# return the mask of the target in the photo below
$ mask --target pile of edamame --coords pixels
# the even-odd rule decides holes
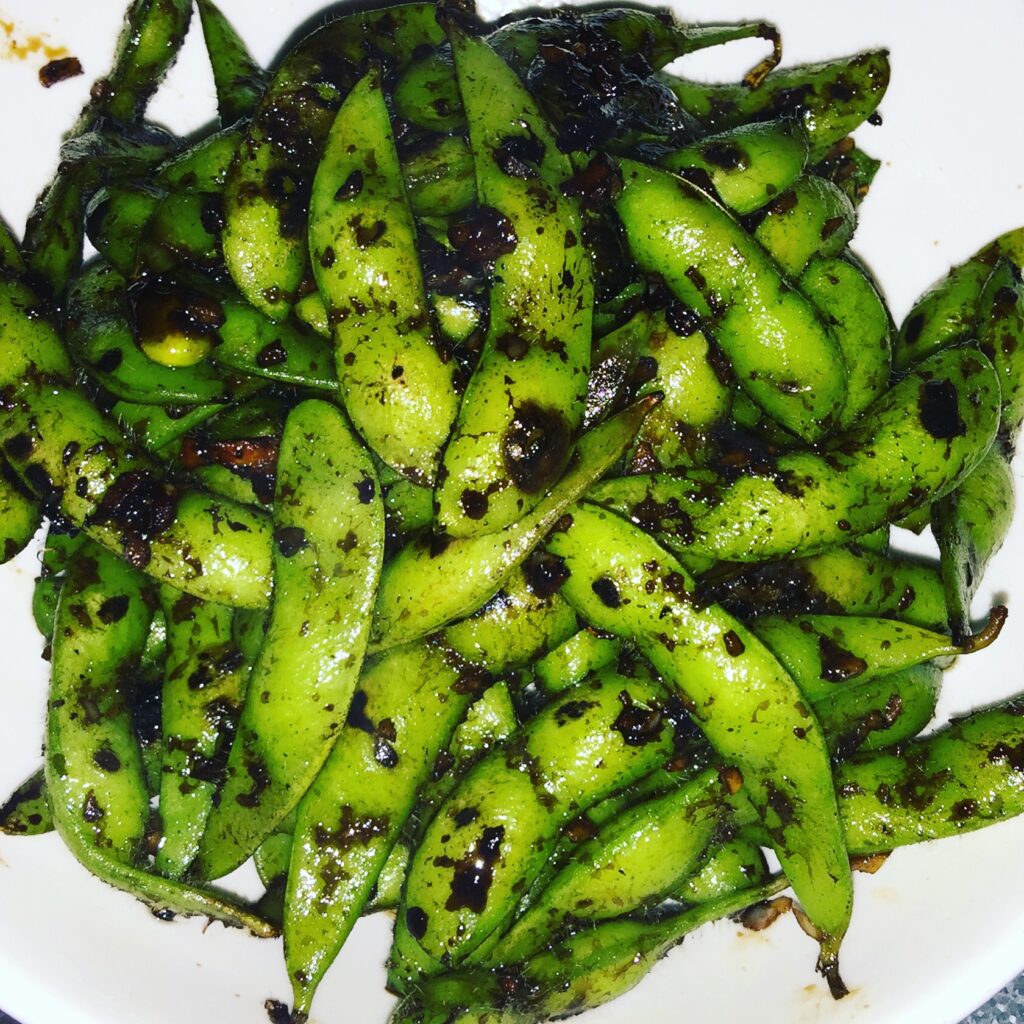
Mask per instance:
[[[853,906],[853,869],[877,869],[894,847],[980,828],[1024,811],[1024,696],[930,731],[945,667],[998,639],[1005,607],[972,622],[971,602],[1013,516],[1011,461],[1024,411],[1024,228],[1003,234],[930,289],[898,329],[870,272],[848,248],[878,165],[849,135],[876,112],[890,77],[884,51],[782,70],[780,33],[767,23],[683,25],[664,11],[612,6],[568,8],[487,25],[456,0],[333,12],[266,72],[210,0],[194,2],[216,82],[220,125],[185,141],[146,121],[146,105],[189,31],[192,0],[132,0],[111,73],[97,85],[20,240],[0,235],[0,553],[9,561],[47,526],[32,608],[52,666],[43,765],[0,809],[0,830],[18,836],[56,830],[86,868],[166,916],[201,914],[267,937],[280,935],[294,999],[276,1017],[305,1022],[319,984],[363,913],[395,911],[387,984],[399,997],[393,1024],[535,1022],[588,1010],[628,990],[695,927],[728,916],[760,929],[791,909],[817,945],[817,969],[836,999],[846,994],[839,956]],[[753,37],[770,52],[737,85],[698,84],[663,70],[686,53]],[[932,529],[940,555],[931,563],[889,550],[891,528]],[[254,905],[212,884],[252,859],[267,891]]]

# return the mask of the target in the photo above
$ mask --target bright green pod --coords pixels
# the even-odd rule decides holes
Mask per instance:
[[[161,740],[163,748],[159,805],[163,834],[153,864],[159,872],[177,878],[184,876],[195,856],[215,798],[242,705],[250,667],[235,644],[232,633],[233,610],[224,606],[200,601],[165,586],[160,588],[160,600],[167,624],[167,651],[161,699]]]
[[[944,585],[949,616],[948,623],[955,639],[964,640],[970,633],[970,606],[990,560],[999,550],[1009,531],[1015,508],[1015,484],[1009,460],[998,440],[981,461],[954,491],[933,505],[931,517],[932,530],[939,547],[941,574]]]
[[[724,572],[712,572],[699,579],[698,600],[706,604],[719,603],[744,620],[758,615],[784,613],[818,613],[893,617],[935,632],[946,629],[947,612],[942,581],[935,565],[852,546],[831,549],[809,557],[730,567]]]
[[[1022,245],[1017,235],[1024,236],[1024,230],[1018,229],[988,245],[962,264],[952,268],[945,277],[930,288],[916,301],[900,327],[894,347],[894,368],[900,370],[912,365],[936,351],[948,346],[972,338],[979,318],[979,304],[986,285],[1001,254],[1001,243],[1004,238],[1010,239],[1009,248]]]
[[[41,524],[42,516],[39,500],[28,490],[4,460],[0,457],[0,565],[17,556],[30,542]]]
[[[892,357],[892,319],[877,289],[864,272],[846,260],[821,256],[811,261],[800,276],[798,286],[827,320],[843,353],[848,372],[847,398],[837,424],[839,430],[848,427],[888,389]]]
[[[561,185],[572,173],[571,162],[560,150],[536,104],[514,71],[484,42],[450,28],[460,90],[468,116],[482,226],[494,259],[488,328],[481,355],[466,390],[452,437],[446,447],[436,496],[438,527],[457,539],[496,532],[530,512],[565,470],[574,438],[582,422],[590,361],[593,284],[589,255],[582,241],[582,223],[578,201],[562,195]]]
[[[149,817],[150,795],[144,778],[142,758],[125,702],[125,674],[140,659],[151,614],[142,594],[142,577],[104,551],[93,547],[82,551],[73,563],[58,611],[58,634],[55,638],[47,729],[45,777],[56,829],[74,856],[98,878],[137,897],[156,912],[204,915],[267,937],[276,931],[268,922],[224,896],[153,875],[136,866]]]
[[[851,202],[841,190],[830,182],[814,175],[806,175],[798,180],[790,190],[775,199],[765,207],[763,216],[753,231],[753,237],[769,254],[786,275],[795,279],[802,274],[810,261],[816,257],[827,258],[837,256],[851,240],[856,224],[856,213]]]
[[[761,885],[767,882],[770,874],[761,848],[753,841],[741,834],[713,846],[707,853],[704,863],[677,891],[676,896],[681,902],[693,906],[707,903],[751,886]]]
[[[414,220],[405,191],[379,70],[365,76],[345,99],[332,128],[313,183],[310,211],[309,241],[315,279],[327,311],[335,345],[336,369],[345,408],[359,433],[383,461],[419,485],[433,485],[440,458],[459,407],[454,381],[455,364],[440,349],[428,314],[427,299],[419,258]]]
[[[638,348],[637,367],[648,380],[636,390],[638,396],[659,393],[663,399],[646,418],[626,459],[625,472],[647,472],[705,464],[714,452],[711,432],[728,421],[733,399],[732,372],[714,340],[689,311],[670,306],[667,313],[654,314],[645,343]]]
[[[778,456],[769,475],[718,480],[710,474],[636,476],[606,481],[591,489],[590,498],[627,516],[658,535],[671,549],[726,560],[750,562],[814,552],[844,544],[947,494],[976,466],[992,443],[998,425],[999,387],[992,364],[975,348],[960,348],[941,351],[918,365],[872,405],[848,431],[833,438],[821,452],[797,451]]]
[[[730,215],[697,187],[669,173],[623,159],[624,189],[615,204],[625,228],[630,247],[640,267],[661,273],[673,294],[703,317],[713,317],[716,339],[734,369],[740,387],[777,422],[806,440],[817,440],[833,427],[845,399],[846,373],[842,352],[810,302],[789,287],[768,255]]]
[[[221,225],[219,195],[197,191],[167,193],[157,205],[153,215],[146,224],[138,241],[138,257],[140,269],[155,273],[171,273],[183,268],[215,273],[221,265],[220,240]]]
[[[251,674],[220,797],[207,822],[196,863],[201,876],[218,878],[240,865],[298,803],[326,759],[346,718],[363,659],[383,553],[384,527],[383,507],[372,462],[335,406],[309,400],[294,408],[286,423],[278,460],[274,512],[274,596],[263,644]]]
[[[938,658],[955,656],[969,649],[952,641],[948,636],[895,620],[851,615],[807,615],[793,618],[766,616],[751,621],[750,628],[775,655],[796,681],[807,698],[814,702],[833,693],[849,680],[861,681]]]
[[[54,824],[44,777],[44,769],[40,768],[18,787],[0,807],[0,833],[11,836],[22,835],[28,836],[45,834],[53,830]]]
[[[936,663],[926,662],[873,678],[855,679],[842,684],[833,694],[823,697],[815,703],[815,713],[829,737],[829,745],[834,757],[845,759],[856,751],[885,749],[910,741],[920,734],[934,718],[941,689],[943,669]]]
[[[805,911],[822,935],[819,969],[837,992],[843,988],[838,972],[838,949],[850,919],[852,884],[831,786],[828,753],[823,735],[802,693],[775,657],[750,631],[718,606],[697,609],[693,602],[693,581],[684,568],[649,536],[623,518],[583,502],[573,510],[571,524],[549,537],[547,549],[565,560],[569,576],[560,593],[588,623],[634,643],[686,703],[695,721],[726,764],[736,766],[742,774],[743,783]]]
[[[534,674],[541,688],[547,695],[557,695],[573,687],[592,673],[616,662],[621,650],[620,642],[614,638],[604,636],[587,627],[576,633],[560,646],[551,651],[534,664]]]
[[[836,767],[835,782],[850,854],[868,854],[931,839],[941,838],[972,831],[1022,812],[1021,765],[1016,753],[1024,741],[1024,718],[1019,697],[952,721],[948,727],[910,744],[897,753],[863,753]]]
[[[461,135],[442,135],[429,144],[405,154],[402,159],[402,172],[411,209],[418,216],[449,216],[467,209],[476,201],[476,187],[472,152],[466,138]]]
[[[219,194],[223,191],[231,164],[241,144],[245,132],[239,127],[229,127],[205,136],[160,164],[155,173],[155,180],[160,187],[172,191],[201,192]]]
[[[544,868],[562,825],[593,803],[636,780],[673,756],[674,728],[664,709],[665,694],[658,682],[648,676],[626,677],[606,668],[585,691],[565,695],[549,704],[514,737],[507,749],[493,752],[470,771],[434,817],[413,857],[398,915],[388,981],[401,992],[446,968],[486,956],[515,913],[518,896]]]
[[[164,191],[152,183],[143,181],[102,187],[94,193],[86,210],[85,226],[88,237],[105,261],[127,277],[133,274],[138,266],[140,237],[142,231],[166,195]]]
[[[432,3],[415,3],[340,15],[299,42],[281,62],[260,102],[230,172],[225,190],[223,247],[226,266],[242,294],[254,306],[277,320],[287,315],[297,298],[309,264],[306,235],[309,194],[326,140],[343,99],[365,73],[369,60],[386,60],[390,71],[399,74],[418,46],[436,46],[444,40]]]
[[[111,414],[116,420],[125,436],[131,439],[142,449],[152,454],[159,454],[183,436],[222,412],[224,407],[219,402],[182,409],[176,407],[119,401],[111,408]]]
[[[1001,384],[1001,410],[1000,439],[1009,452],[1014,449],[1024,414],[1024,312],[1024,285],[1020,276],[1024,258],[1023,250],[1017,258],[1022,262],[1013,263],[1014,255],[997,263],[983,290],[978,303],[979,317],[976,330],[977,346],[992,360]],[[1007,235],[1002,241],[1008,249]]]
[[[84,548],[72,561],[57,610],[47,722],[46,781],[57,829],[104,851],[105,855],[126,865],[138,861],[149,815],[149,794],[144,781],[141,757],[126,702],[127,677],[140,659],[152,612],[142,592],[142,578],[122,562],[94,547]]]
[[[812,168],[812,173],[829,181],[843,191],[856,210],[867,196],[871,186],[881,166],[881,161],[864,152],[854,141],[851,136],[836,144],[823,160]]]
[[[76,278],[68,292],[66,334],[69,350],[87,372],[119,399],[146,404],[205,404],[225,401],[230,394],[224,377],[186,353],[198,351],[201,361],[210,350],[214,326],[199,320],[195,329],[184,329],[168,320],[173,311],[164,301],[164,290],[157,284],[145,287],[142,307],[130,308],[125,278],[110,265],[97,261]],[[163,365],[150,358],[140,345],[151,345],[165,359]],[[172,347],[182,356],[173,360],[167,353]]]
[[[527,515],[497,533],[451,541],[437,546],[431,538],[418,538],[406,545],[389,563],[382,575],[373,621],[372,644],[377,650],[420,637],[470,614],[492,598],[516,567],[522,563],[564,514],[620,458],[656,399],[650,398],[640,402],[583,435],[575,447],[575,460],[543,500]]]
[[[267,76],[261,67],[253,60],[244,43],[230,23],[212,0],[198,0],[196,5],[200,18],[206,48],[214,78],[219,116],[223,125],[232,125],[241,118],[251,116],[264,91]]]
[[[792,118],[746,124],[701,139],[660,159],[659,166],[693,180],[693,171],[703,172],[712,187],[706,190],[718,198],[723,205],[740,216],[752,213],[792,187],[804,170],[808,157],[807,135],[799,120]]]
[[[875,112],[888,87],[890,68],[887,50],[875,50],[824,62],[774,70],[753,90],[744,84],[710,84],[690,81],[667,75],[662,76],[684,109],[699,120],[709,131],[719,131],[752,121],[782,116],[795,116],[801,120],[808,135],[811,163],[822,159],[834,145],[848,135]]]

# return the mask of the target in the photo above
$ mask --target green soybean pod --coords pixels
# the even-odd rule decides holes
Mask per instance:
[[[271,923],[224,896],[153,875],[135,866],[149,815],[149,794],[143,775],[142,759],[125,704],[124,672],[140,659],[151,613],[143,597],[139,574],[94,545],[76,555],[58,611],[58,633],[55,644],[46,740],[45,781],[57,830],[74,856],[98,878],[137,897],[156,912],[205,915],[268,937],[276,933]]]
[[[5,461],[0,457],[0,564],[7,562],[17,556],[29,543],[43,520],[39,500],[24,485]]]
[[[467,111],[481,215],[496,237],[488,330],[481,355],[466,390],[453,434],[445,451],[436,499],[438,528],[460,539],[496,532],[531,511],[566,468],[574,436],[582,423],[590,362],[593,285],[589,255],[582,241],[582,222],[577,201],[562,195],[559,187],[571,173],[570,159],[561,152],[537,105],[513,70],[484,42],[449,27],[459,85]]]
[[[661,167],[686,177],[694,171],[704,172],[712,187],[710,191],[729,209],[741,217],[754,212],[795,184],[807,162],[808,151],[806,131],[798,120],[792,118],[746,124],[702,138],[670,154],[659,161]]]
[[[366,43],[373,39],[373,60],[388,60],[390,70],[400,72],[418,46],[439,44],[443,39],[432,3],[413,3],[344,15],[326,23],[297,44],[280,64],[253,115],[252,122],[228,176],[224,198],[225,229],[222,237],[225,263],[238,288],[251,304],[276,320],[286,316],[295,302],[308,267],[306,231],[308,195],[324,144],[343,99],[365,73],[367,62]]]
[[[1004,448],[1014,450],[1024,414],[1024,287],[1020,277],[1020,269],[1024,262],[1024,249],[1018,257],[1016,253],[999,261],[986,284],[979,301],[979,318],[976,328],[978,347],[991,359],[1001,384],[1001,411],[1000,438]],[[998,243],[1009,250],[1011,233]]]
[[[606,668],[583,693],[569,693],[545,707],[504,749],[493,752],[470,771],[432,820],[412,859],[396,923],[389,981],[400,992],[449,966],[484,958],[513,916],[519,895],[543,869],[562,825],[598,800],[636,780],[672,756],[675,731],[664,710],[664,692],[657,681],[641,672],[631,679]]]
[[[633,254],[642,269],[660,272],[674,295],[704,317],[715,311],[716,339],[731,363],[741,388],[774,419],[806,440],[817,440],[830,430],[841,411],[847,378],[842,352],[813,307],[798,293],[790,289],[768,256],[727,213],[697,187],[671,174],[623,159],[624,188],[616,203]]]
[[[441,135],[430,143],[405,154],[402,159],[402,172],[411,209],[417,216],[448,216],[459,213],[472,205],[476,199],[476,187],[472,152],[466,138],[461,135]]]
[[[57,609],[46,741],[46,782],[57,827],[63,836],[73,833],[124,864],[133,864],[139,856],[149,814],[149,795],[144,780],[141,756],[125,698],[127,676],[141,656],[151,616],[138,574],[108,554],[91,546],[83,549],[72,561]]]
[[[236,126],[224,128],[205,136],[161,163],[156,171],[155,178],[160,187],[172,191],[186,191],[219,194],[223,192],[230,167],[244,137],[243,127]]]
[[[887,50],[874,50],[824,62],[773,70],[753,89],[741,84],[732,85],[710,84],[688,81],[665,74],[661,77],[670,87],[683,108],[698,119],[711,131],[718,131],[755,120],[783,115],[798,116],[808,133],[811,163],[822,159],[835,144],[848,135],[876,110],[888,87],[890,68]]]
[[[904,556],[890,555],[855,545],[833,549],[802,558],[734,566],[702,576],[697,587],[700,603],[719,603],[744,620],[756,615],[779,613],[812,613],[887,616],[938,632],[946,628],[947,612],[943,584],[936,566]]]
[[[356,429],[384,462],[420,485],[431,486],[459,405],[454,383],[455,364],[440,351],[429,316],[412,212],[406,198],[396,147],[379,71],[370,72],[355,86],[340,108],[314,179],[310,207],[309,241],[314,273],[333,330],[337,374],[345,407]]]
[[[570,507],[620,458],[656,399],[652,397],[639,402],[584,434],[575,447],[575,458],[564,475],[528,515],[494,534],[455,540],[436,546],[431,538],[418,538],[410,542],[389,562],[382,575],[374,612],[370,647],[377,650],[424,636],[471,613],[489,600]]]
[[[636,368],[651,379],[637,389],[638,396],[655,393],[662,394],[662,400],[646,418],[626,458],[626,472],[643,472],[705,464],[714,451],[711,435],[715,427],[728,422],[733,400],[732,371],[710,333],[702,329],[699,319],[688,310],[672,303],[666,313],[654,314],[645,342],[639,345]]]
[[[791,618],[768,616],[752,620],[748,627],[768,647],[797,682],[806,698],[812,702],[834,693],[849,680],[861,681],[936,659],[982,649],[997,637],[1005,615],[994,614],[990,628],[962,645],[953,642],[948,636],[895,620],[857,616],[808,615]]]
[[[286,422],[278,463],[274,511],[274,596],[264,641],[252,670],[218,805],[210,814],[197,857],[197,870],[208,877],[218,878],[241,864],[299,801],[327,757],[345,721],[363,659],[383,552],[383,508],[372,462],[335,406],[313,400],[297,405]]]
[[[1021,813],[1021,767],[1015,752],[1024,740],[1020,697],[952,721],[948,727],[908,745],[899,753],[864,753],[837,767],[835,782],[850,854],[867,854],[929,839],[946,837],[973,830]]]
[[[814,552],[844,544],[950,492],[974,468],[991,445],[998,423],[998,382],[991,364],[976,348],[944,349],[921,363],[879,398],[852,427],[829,442],[822,453],[794,452],[778,456],[772,476],[744,476],[732,482],[717,482],[712,475],[670,478],[664,474],[608,480],[591,489],[589,498],[628,516],[656,534],[675,551],[746,562]],[[793,486],[777,487],[776,479],[787,479]]]
[[[851,263],[839,258],[818,257],[810,262],[799,277],[799,287],[828,321],[843,353],[848,371],[848,393],[836,427],[843,429],[850,426],[889,386],[892,356],[892,319],[879,293],[865,273]]]
[[[624,323],[606,333],[596,341],[593,353],[591,371],[588,379],[586,403],[583,422],[584,429],[588,429],[618,407],[627,397],[628,387],[654,322],[654,312],[642,307]]]
[[[955,490],[932,506],[932,530],[939,547],[941,571],[949,614],[949,626],[955,639],[961,640],[970,635],[970,605],[990,560],[999,550],[1010,528],[1015,506],[1015,484],[1008,458],[997,439],[982,460]]]
[[[162,754],[159,807],[163,831],[153,866],[170,877],[183,878],[195,856],[210,813],[242,705],[250,666],[232,639],[233,611],[225,606],[200,601],[165,586],[160,588],[160,601],[167,624],[167,651],[161,698],[161,732]]]
[[[125,278],[110,265],[99,261],[80,274],[70,286],[68,294],[67,344],[73,356],[93,377],[119,399],[148,404],[205,404],[225,401],[229,395],[227,381],[211,367],[196,364],[196,353],[202,358],[209,349],[211,331],[201,327],[183,332],[166,321],[169,310],[164,303],[164,289],[158,284],[144,287],[141,310],[136,304],[136,322],[133,328]],[[173,344],[177,356],[163,355],[163,364],[150,358],[143,347],[152,346],[164,353]]]
[[[717,606],[696,610],[692,601],[693,581],[680,564],[651,538],[623,518],[583,502],[573,510],[571,525],[548,538],[547,549],[565,560],[570,575],[560,592],[587,622],[631,641],[685,700],[697,724],[725,762],[740,768],[745,788],[766,825],[773,846],[807,914],[821,933],[819,968],[835,992],[844,990],[838,971],[838,951],[852,907],[852,884],[831,786],[828,754],[823,736],[802,692],[768,649],[742,625]]]
[[[784,273],[793,278],[799,277],[814,257],[834,257],[843,250],[852,237],[856,223],[856,214],[852,203],[840,189],[825,179],[809,174],[799,179],[790,190],[772,200],[766,207],[763,215],[753,232],[753,237],[771,256]]]
[[[617,639],[599,634],[592,629],[586,628],[574,634],[561,645],[548,653],[534,664],[534,673],[544,692],[550,695],[556,695],[570,689],[591,674],[611,664],[617,660],[621,651],[621,644]]]
[[[741,833],[712,846],[708,851],[703,864],[677,891],[677,896],[683,903],[695,906],[715,900],[751,886],[761,885],[767,882],[770,874],[761,848],[751,839]]]
[[[115,402],[110,415],[116,420],[124,435],[148,453],[159,456],[183,436],[222,412],[224,405],[217,403],[180,408],[169,406],[121,401]]]
[[[18,787],[0,807],[0,833],[7,835],[38,835],[45,834],[53,830],[54,824],[44,777],[44,769],[40,768]]]
[[[214,78],[219,116],[222,124],[226,126],[232,125],[240,119],[251,115],[261,97],[266,84],[266,73],[252,58],[245,45],[232,26],[212,0],[198,0],[196,6],[200,17],[202,30]]]

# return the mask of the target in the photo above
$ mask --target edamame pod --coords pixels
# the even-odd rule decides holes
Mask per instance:
[[[808,133],[811,163],[822,159],[831,148],[873,114],[881,101],[889,83],[890,69],[887,51],[875,50],[831,61],[773,70],[753,89],[743,85],[723,85],[694,82],[667,75],[662,76],[684,109],[712,131],[718,131],[751,121],[788,115],[799,117]]]
[[[653,326],[654,313],[642,307],[623,324],[602,336],[595,345],[591,370],[588,380],[586,403],[583,422],[584,429],[589,429],[612,411],[616,411],[628,399],[628,384],[633,376],[644,345]]]
[[[705,189],[737,215],[743,216],[758,210],[780,193],[785,193],[797,180],[804,169],[808,156],[807,136],[801,123],[795,118],[745,124],[701,139],[664,157],[658,163],[664,168],[702,184],[705,180],[711,187]],[[700,177],[693,175],[695,171],[704,172]]]
[[[888,555],[857,546],[830,549],[804,558],[747,565],[722,565],[701,577],[698,583],[698,601],[702,604],[719,603],[742,619],[768,613],[822,613],[894,617],[926,629],[940,631],[946,628],[947,613],[943,585],[936,567],[904,556]]]
[[[932,530],[939,546],[941,571],[949,615],[949,627],[957,641],[970,634],[970,605],[990,559],[998,552],[1010,528],[1015,506],[1015,486],[1010,464],[997,440],[982,460],[954,491],[932,506]]]
[[[266,84],[266,74],[252,58],[240,37],[212,0],[198,0],[196,5],[200,18],[205,44],[214,78],[219,116],[223,125],[232,125],[241,118],[250,116],[258,103]]]
[[[383,508],[372,462],[336,408],[320,401],[307,401],[294,408],[286,422],[278,464],[274,511],[274,596],[265,638],[252,671],[220,798],[208,819],[196,863],[201,876],[218,878],[243,862],[302,797],[327,757],[342,727],[362,663],[383,551],[384,529]]]
[[[1003,448],[1012,454],[1024,415],[1024,284],[1021,280],[1021,269],[1024,264],[1024,241],[1022,241],[1021,262],[1014,263],[1012,258],[1003,258],[997,264],[986,284],[979,301],[979,321],[976,328],[978,346],[991,360],[999,378],[1001,389],[1001,409],[1000,438]],[[1011,234],[1000,239],[1000,245],[1009,248]]]
[[[534,102],[513,70],[483,41],[449,28],[460,89],[467,112],[481,210],[478,226],[464,229],[467,244],[485,247],[480,253],[494,260],[488,329],[482,353],[465,392],[453,434],[446,449],[436,495],[438,527],[453,537],[469,537],[496,532],[529,512],[565,470],[574,437],[582,422],[590,361],[593,284],[589,255],[582,241],[582,223],[577,201],[561,195],[560,185],[573,171]]]
[[[772,200],[765,208],[762,216],[753,232],[753,237],[771,256],[784,273],[793,278],[799,277],[814,257],[834,257],[843,250],[852,237],[856,223],[856,214],[853,205],[844,193],[829,181],[814,175],[806,175],[798,180],[790,190]]]
[[[455,364],[440,349],[431,323],[416,241],[416,229],[406,196],[379,70],[371,71],[353,89],[340,108],[313,183],[310,211],[309,241],[314,275],[328,314],[335,344],[336,370],[345,407],[356,429],[383,461],[419,485],[431,486],[458,408],[454,379]]]
[[[799,287],[826,319],[843,353],[848,372],[847,397],[837,423],[839,429],[846,429],[887,390],[890,378],[892,351],[892,319],[879,293],[869,278],[857,267],[843,259],[818,257],[805,268],[799,279]]]
[[[673,550],[735,561],[754,561],[813,552],[843,544],[950,492],[974,468],[992,443],[998,423],[999,385],[991,364],[976,348],[943,350],[921,363],[865,411],[854,426],[828,443],[822,453],[792,452],[779,456],[768,474],[718,482],[712,475],[626,477],[597,484],[588,495],[592,500],[621,512],[657,535]]]
[[[372,60],[387,62],[389,72],[400,72],[418,46],[437,46],[443,39],[432,3],[413,3],[340,16],[305,37],[282,61],[254,114],[244,142],[232,166],[225,189],[223,249],[226,266],[240,291],[253,306],[275,319],[282,319],[291,309],[307,271],[306,219],[313,175],[337,110],[347,94],[366,71],[367,45],[372,40]]]
[[[54,825],[44,778],[44,769],[40,768],[21,784],[0,808],[0,833],[7,835],[39,835],[53,831]]]
[[[743,626],[717,606],[697,610],[692,603],[693,581],[682,567],[651,538],[624,519],[584,502],[573,510],[571,524],[549,537],[547,549],[565,560],[569,575],[560,592],[588,623],[632,641],[683,699],[695,721],[726,763],[739,767],[744,788],[765,824],[768,836],[805,910],[822,935],[819,968],[837,995],[845,991],[838,973],[838,949],[850,918],[852,885],[834,797],[825,740],[801,692],[773,655]]]
[[[657,399],[647,398],[583,435],[576,446],[575,457],[560,480],[530,513],[497,533],[451,541],[436,547],[430,538],[418,538],[406,545],[384,569],[378,593],[371,637],[372,646],[377,650],[423,636],[472,612],[488,601],[576,500],[618,460]]]
[[[5,461],[0,457],[0,565],[16,557],[28,545],[41,523],[41,511],[39,501],[24,485]]]
[[[476,188],[472,153],[465,137],[461,135],[442,135],[428,145],[405,154],[402,159],[402,172],[412,213],[421,216],[449,216],[464,211],[476,201]]]
[[[616,639],[599,634],[589,627],[576,633],[557,648],[551,651],[534,664],[534,674],[544,692],[549,695],[556,695],[570,689],[589,675],[617,661],[621,650],[620,642]]]
[[[639,265],[647,271],[661,273],[677,298],[708,320],[744,391],[776,421],[806,440],[817,440],[832,428],[842,409],[847,377],[841,349],[806,299],[790,289],[769,257],[728,214],[697,187],[679,177],[623,159],[624,188],[614,204],[624,224],[629,245]]]
[[[183,877],[195,856],[223,774],[242,703],[250,667],[232,639],[232,609],[196,599],[165,586],[160,588],[160,601],[167,624],[167,652],[161,699],[161,741],[163,749],[159,805],[162,833],[154,864],[159,872],[175,878]]]

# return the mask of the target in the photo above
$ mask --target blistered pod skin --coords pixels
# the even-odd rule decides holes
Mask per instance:
[[[495,532],[529,512],[562,474],[583,416],[590,362],[593,291],[591,263],[583,239],[578,201],[561,195],[560,186],[573,173],[569,159],[559,149],[535,102],[512,70],[485,42],[450,29],[460,89],[467,112],[480,209],[479,220],[462,230],[480,235],[466,244],[484,247],[483,256],[495,260],[488,331],[479,361],[467,387],[454,432],[446,450],[437,490],[437,528],[455,538]]]
[[[922,362],[871,405],[848,431],[833,438],[822,452],[798,451],[778,456],[770,476],[744,476],[730,482],[709,473],[673,476],[658,474],[603,481],[588,493],[592,499],[627,516],[654,533],[671,549],[720,559],[749,562],[814,552],[847,543],[949,493],[979,463],[995,437],[999,419],[999,384],[991,363],[977,348],[965,347],[945,350]]]
[[[254,306],[275,319],[286,317],[296,300],[309,263],[306,234],[309,196],[313,175],[339,106],[367,69],[366,44],[372,39],[374,56],[400,71],[418,45],[438,45],[444,38],[437,24],[434,3],[414,3],[345,15],[327,23],[300,42],[279,66],[257,109],[228,176],[225,190],[223,247],[226,266],[240,291]]]
[[[735,372],[739,386],[778,423],[807,440],[818,440],[836,424],[845,396],[847,373],[841,350],[812,305],[790,287],[767,254],[728,213],[701,190],[678,176],[627,160],[621,161],[624,186],[615,206],[623,222],[631,251],[642,269],[660,273],[678,299],[706,318]]]
[[[331,324],[342,399],[354,426],[383,461],[416,483],[426,486],[433,484],[440,456],[459,407],[454,382],[455,362],[440,352],[429,314],[412,213],[407,198],[378,69],[365,76],[345,99],[332,128],[314,181],[310,209],[309,242],[314,274]]]
[[[274,594],[266,635],[249,680],[246,699],[228,760],[226,780],[201,842],[195,870],[201,876],[217,878],[243,863],[299,801],[329,753],[343,725],[362,664],[383,553],[383,507],[372,461],[336,407],[313,399],[296,406],[286,422],[278,465],[274,512]]]
[[[852,908],[852,883],[832,787],[826,742],[807,700],[779,662],[746,628],[717,605],[698,610],[693,603],[693,582],[682,566],[650,537],[621,517],[583,502],[573,510],[571,525],[550,535],[548,550],[564,559],[569,574],[561,593],[585,620],[624,639],[631,639],[685,702],[693,718],[726,764],[735,766],[805,911],[823,936],[819,967],[837,992],[843,988],[838,976],[838,951]]]

